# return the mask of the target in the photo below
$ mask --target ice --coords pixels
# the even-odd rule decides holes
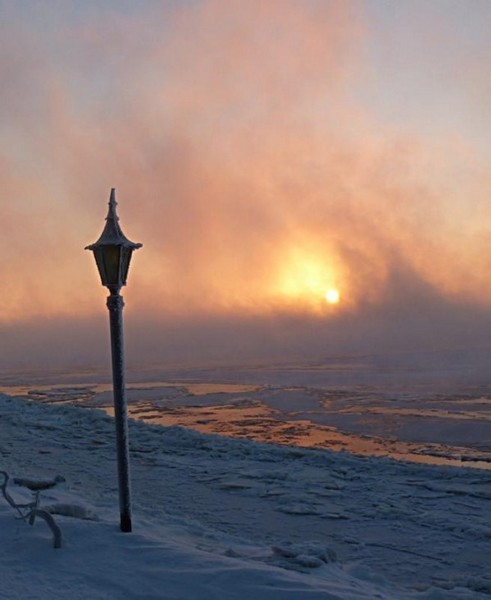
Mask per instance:
[[[489,423],[491,406],[491,391],[484,379],[469,378],[466,362],[470,357],[412,353],[402,356],[379,357],[375,355],[335,357],[317,364],[293,364],[281,366],[209,368],[198,369],[133,371],[127,389],[130,416],[153,423],[189,427],[201,432],[300,446],[324,448],[374,456],[386,456],[423,463],[471,466],[491,470],[491,444]],[[112,388],[99,373],[64,374],[60,384],[47,373],[40,376],[31,375],[31,386],[13,378],[3,389],[44,402],[99,407],[112,414]],[[482,356],[473,356],[472,361],[482,361]]]

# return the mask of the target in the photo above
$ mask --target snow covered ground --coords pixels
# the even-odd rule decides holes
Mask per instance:
[[[15,519],[15,511],[0,497],[0,598],[15,599],[223,599],[340,599],[441,600],[489,598],[491,594],[491,474],[486,470],[419,465],[378,458],[267,444],[203,434],[178,427],[163,427],[135,421],[130,424],[134,533],[119,533],[113,421],[102,411],[67,405],[53,406],[0,395],[0,468],[13,476],[47,478],[62,475],[67,482],[42,493],[42,507],[69,505],[78,517],[55,515],[64,535],[63,548],[54,550],[47,525],[39,519],[33,527]],[[11,494],[27,501],[31,492],[12,484]]]

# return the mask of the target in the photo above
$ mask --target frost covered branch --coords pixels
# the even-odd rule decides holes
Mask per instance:
[[[7,486],[9,479],[9,475],[4,471],[0,471],[0,475],[3,475],[4,481],[0,484],[0,488],[4,497],[11,507],[15,509],[23,519],[28,517],[30,512],[34,509],[38,507],[39,501],[39,493],[36,493],[34,501],[29,503],[22,504],[16,503],[7,490]]]
[[[44,510],[38,508],[34,508],[29,515],[29,524],[33,525],[36,516],[41,518],[46,521],[53,534],[53,540],[55,549],[61,548],[62,544],[62,535],[61,530],[50,513]]]
[[[50,513],[39,508],[40,499],[40,486],[34,486],[34,489],[29,486],[25,486],[35,491],[35,498],[33,502],[27,503],[17,503],[8,492],[7,487],[10,477],[6,471],[0,471],[0,475],[2,475],[4,479],[0,486],[3,495],[8,504],[17,511],[23,520],[28,520],[29,524],[33,525],[36,517],[43,518],[53,533],[54,548],[60,548],[62,544],[62,535],[61,530]],[[41,489],[46,489],[43,485]]]

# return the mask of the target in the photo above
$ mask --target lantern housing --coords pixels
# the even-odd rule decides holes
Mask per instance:
[[[107,287],[112,291],[118,292],[122,286],[126,285],[130,262],[133,251],[141,247],[142,243],[134,243],[127,239],[122,230],[118,222],[119,218],[116,213],[116,209],[117,203],[115,197],[115,189],[112,187],[110,197],[108,214],[106,218],[106,224],[102,233],[98,240],[84,249],[93,251],[102,284]]]

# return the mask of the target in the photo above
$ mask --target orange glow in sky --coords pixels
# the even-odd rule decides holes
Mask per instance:
[[[325,303],[336,305],[339,301],[339,292],[335,286],[340,278],[340,274],[336,269],[335,263],[328,255],[312,254],[296,248],[289,252],[285,252],[284,262],[278,268],[275,278],[273,273],[272,279],[276,284],[272,289],[272,293],[276,294],[278,303],[298,307],[304,310],[316,312],[325,308]]]
[[[491,150],[484,123],[489,124],[490,72],[482,58],[491,52],[491,38],[477,26],[491,15],[490,5],[474,9],[484,13],[468,23],[469,44],[461,40],[467,29],[458,26],[472,15],[457,6],[432,13],[430,3],[397,2],[397,9],[377,1],[217,0],[154,3],[141,0],[136,11],[129,3],[70,3],[62,10],[33,3],[29,15],[15,3],[4,9],[0,40],[2,152],[0,156],[2,242],[0,324],[43,318],[99,316],[106,292],[100,285],[93,259],[83,248],[97,238],[103,227],[110,188],[116,187],[122,228],[128,237],[145,245],[134,257],[124,296],[142,314],[162,316],[299,314],[328,319],[355,314],[369,306],[413,306],[411,295],[436,296],[475,307],[491,306],[491,204],[489,200]]]

